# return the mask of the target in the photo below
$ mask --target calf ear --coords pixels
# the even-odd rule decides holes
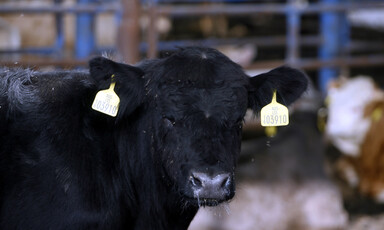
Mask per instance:
[[[256,112],[260,111],[262,107],[270,103],[272,99],[273,91],[276,90],[277,92],[277,100],[278,102],[287,106],[299,98],[302,94],[307,88],[308,81],[307,76],[303,73],[295,69],[288,67],[283,66],[274,69],[266,73],[261,74],[251,78],[250,81],[249,97],[248,101],[249,105],[248,106]]]
[[[98,87],[103,88],[108,87],[110,83],[111,77],[114,74],[116,81],[120,80],[124,78],[123,76],[128,77],[132,76],[135,77],[144,75],[143,71],[139,68],[125,64],[112,61],[112,60],[102,57],[97,57],[90,60],[89,64],[91,77],[95,82]]]
[[[93,59],[89,61],[90,70],[90,74],[98,90],[105,89],[109,88],[113,74],[116,83],[115,90],[120,99],[120,105],[118,114],[118,118],[121,118],[123,116],[127,116],[131,113],[141,104],[144,97],[144,79],[141,77],[145,74],[141,69],[136,67],[125,64],[115,62],[106,58],[98,57]]]

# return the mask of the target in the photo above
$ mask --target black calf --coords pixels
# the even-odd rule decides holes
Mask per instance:
[[[132,67],[103,58],[97,58],[90,61],[90,73],[70,71],[45,73],[26,70],[2,70],[0,77],[0,229],[186,229],[200,206],[213,206],[230,199],[235,195],[234,171],[240,148],[242,121],[248,107],[258,112],[262,106],[270,102],[273,90],[277,90],[279,101],[287,105],[297,99],[306,88],[307,78],[299,71],[286,67],[281,67],[250,79],[239,66],[214,49],[191,47],[182,49],[167,58],[149,60]],[[116,118],[91,110],[93,99],[98,91],[109,87],[112,74],[116,83],[115,91],[122,101]]]

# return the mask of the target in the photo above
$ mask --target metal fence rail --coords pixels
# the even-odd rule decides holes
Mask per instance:
[[[97,13],[95,14],[109,12],[115,13],[116,12],[122,11],[120,2],[113,2],[106,4],[100,4],[91,3],[84,5],[79,4],[70,6],[55,4],[50,5],[46,6],[29,6],[25,5],[7,4],[0,4],[0,14],[19,14],[17,13],[30,14],[53,13],[53,14],[62,13],[71,13],[75,14],[82,13]]]
[[[149,4],[143,8],[146,13],[150,15],[152,20],[156,20],[156,17],[160,15],[167,15],[175,18],[208,15],[231,15],[278,14],[286,16],[286,27],[287,29],[285,38],[286,50],[285,60],[275,61],[262,61],[252,65],[253,68],[264,67],[273,67],[270,65],[287,64],[306,69],[319,69],[319,86],[325,93],[329,80],[339,75],[341,68],[345,69],[354,66],[372,66],[384,64],[384,55],[376,55],[350,56],[352,49],[358,47],[354,42],[350,40],[349,25],[346,19],[346,13],[353,10],[364,9],[373,9],[384,8],[384,2],[376,1],[361,1],[333,0],[322,0],[321,2],[310,4],[301,4],[302,1],[288,0],[287,3],[279,3],[269,4],[263,3],[257,4],[253,3],[235,4],[219,4],[215,3],[202,5],[196,4],[161,4],[154,0],[148,0]],[[311,14],[319,15],[319,19],[320,35],[313,40],[300,36],[301,20],[302,16]],[[148,33],[147,40],[148,47],[147,54],[148,57],[155,57],[158,50],[166,49],[175,44],[181,45],[190,43],[190,41],[177,41],[165,43],[158,41],[158,35],[154,28],[149,28],[155,32]],[[300,51],[301,46],[310,44],[318,46],[320,56],[310,59],[301,58]],[[280,46],[283,40],[264,37],[259,37],[252,41],[259,46],[271,45],[274,46]],[[199,41],[203,44],[217,45],[221,42],[217,40],[210,40],[206,41]],[[247,39],[239,39],[239,42],[252,42]]]
[[[102,48],[96,46],[95,41],[94,21],[95,15],[103,13],[114,13],[120,18],[123,10],[119,1],[112,1],[95,3],[95,0],[77,0],[77,4],[69,6],[62,4],[62,0],[53,0],[52,4],[33,6],[35,5],[21,5],[14,3],[6,3],[0,4],[0,15],[20,14],[24,15],[28,14],[32,14],[36,15],[41,14],[52,14],[55,16],[56,32],[56,40],[52,46],[42,47],[31,47],[16,49],[0,49],[0,54],[9,54],[13,53],[37,55],[44,55],[31,59],[27,58],[19,62],[20,65],[28,65],[32,66],[49,65],[53,63],[60,66],[61,63],[72,63],[72,61],[66,60],[62,54],[64,51],[64,42],[63,16],[66,14],[76,14],[76,29],[75,38],[76,42],[75,47],[75,57],[68,58],[77,60],[79,64],[83,62],[82,59],[86,59],[94,52],[98,50],[102,50]],[[5,65],[13,61],[0,61],[0,64]],[[53,56],[55,57],[48,57],[44,58],[44,56]],[[52,58],[57,59],[53,62]]]

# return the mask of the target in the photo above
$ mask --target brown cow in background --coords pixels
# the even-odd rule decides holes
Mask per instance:
[[[347,181],[350,186],[357,189],[359,193],[373,199],[379,203],[384,203],[384,124],[384,93],[375,84],[373,80],[367,77],[357,77],[352,79],[339,81],[332,84],[329,90],[329,115],[326,130],[327,134],[332,142],[343,154],[336,164],[337,169],[343,178]]]

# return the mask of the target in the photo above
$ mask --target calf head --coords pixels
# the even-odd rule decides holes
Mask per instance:
[[[373,80],[368,77],[361,76],[348,80],[341,79],[332,83],[328,90],[328,116],[326,132],[336,147],[344,154],[355,157],[359,156],[360,152],[360,147],[371,124],[370,118],[364,115],[364,108],[371,102],[382,98],[382,92],[377,89]]]
[[[287,67],[280,67],[269,72],[251,78],[244,73],[240,66],[236,64],[215,49],[207,48],[190,47],[182,49],[166,58],[150,60],[138,65],[144,72],[143,81],[139,80],[135,88],[142,91],[133,95],[120,95],[122,105],[125,100],[129,101],[136,100],[130,107],[129,111],[133,111],[138,107],[145,108],[142,115],[148,120],[151,142],[151,156],[163,181],[180,194],[184,200],[193,204],[213,206],[232,198],[235,192],[234,173],[236,162],[240,149],[243,118],[248,108],[252,109],[257,113],[262,107],[271,101],[273,90],[277,91],[279,102],[288,105],[300,96],[307,87],[307,79],[301,72]],[[97,63],[91,61],[91,70],[97,67],[108,69],[116,63],[104,59],[100,67],[100,58]],[[122,68],[133,68],[122,64],[117,64]]]

